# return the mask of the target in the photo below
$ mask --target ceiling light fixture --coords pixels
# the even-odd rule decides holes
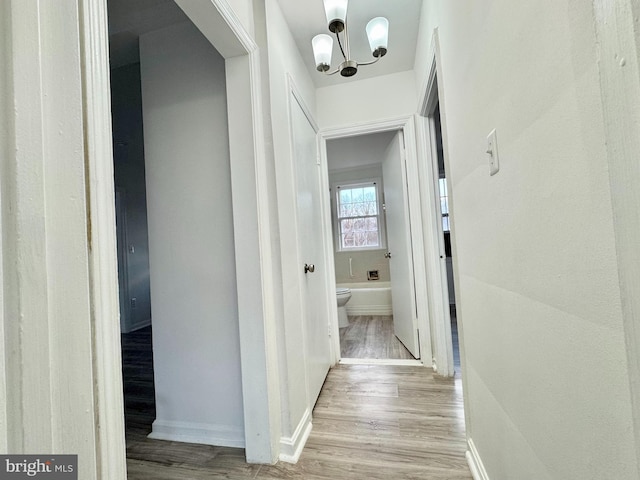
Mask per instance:
[[[369,21],[366,27],[366,31],[372,53],[375,60],[367,62],[357,62],[351,58],[347,24],[346,20],[348,0],[324,0],[324,6],[329,30],[336,36],[344,61],[333,71],[329,72],[333,47],[333,38],[327,34],[316,35],[312,40],[312,44],[317,70],[328,75],[332,75],[338,72],[344,77],[350,77],[356,74],[359,66],[369,65],[377,62],[387,53],[389,21],[383,17],[376,17]],[[341,42],[341,32],[343,38]]]

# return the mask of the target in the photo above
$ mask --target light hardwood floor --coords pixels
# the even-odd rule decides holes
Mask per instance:
[[[341,358],[370,359],[415,359],[394,334],[393,317],[389,315],[384,316],[372,315],[362,315],[358,316],[349,316],[349,326],[340,329]]]
[[[471,480],[465,457],[464,422],[460,379],[441,379],[424,367],[341,365],[331,369],[313,413],[313,430],[297,465],[282,463],[272,466],[246,464],[243,449],[237,449],[152,440],[147,438],[151,422],[148,382],[149,352],[137,354],[132,342],[142,349],[145,338],[151,338],[149,331],[135,335],[131,342],[123,335],[123,344],[126,351],[124,373],[133,377],[128,380],[127,437],[128,479],[133,480],[200,480],[218,478],[271,480],[275,479],[314,480],[367,479],[394,479]],[[139,390],[140,375],[145,380]]]

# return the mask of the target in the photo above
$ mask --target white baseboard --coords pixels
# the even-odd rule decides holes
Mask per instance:
[[[478,452],[472,439],[468,439],[468,449],[466,453],[466,458],[474,480],[490,480]]]
[[[359,305],[349,306],[347,303],[346,309],[348,315],[393,315],[392,305]]]
[[[420,360],[400,359],[381,359],[341,358],[339,363],[343,365],[376,365],[399,366],[411,366],[424,367],[424,364]]]
[[[163,420],[156,419],[153,423],[151,432],[147,437],[153,439],[166,440],[179,442],[200,444],[231,447],[244,448],[245,444],[244,432],[242,428],[236,426],[204,424]]]
[[[310,410],[307,408],[297,427],[291,437],[282,437],[280,441],[280,451],[279,460],[288,463],[296,463],[300,456],[312,429],[311,416]]]

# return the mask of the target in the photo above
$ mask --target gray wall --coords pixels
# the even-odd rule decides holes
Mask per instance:
[[[126,218],[118,218],[118,228],[122,227],[126,230],[127,245],[123,245],[127,259],[127,270],[121,273],[128,277],[128,296],[125,300],[128,304],[123,307],[129,309],[130,315],[122,330],[126,332],[149,324],[151,320],[147,215],[145,178],[144,146],[141,90],[140,81],[140,64],[133,64],[111,70],[112,120],[114,147],[114,175],[116,190],[121,193]],[[135,297],[135,308],[131,308],[131,301]],[[133,254],[128,248],[133,247]]]
[[[151,293],[154,321],[153,339],[157,418],[153,425],[153,437],[232,446],[244,446],[243,398],[241,384],[239,333],[229,155],[229,138],[224,60],[191,23],[184,23],[144,35],[140,39],[150,249]]]

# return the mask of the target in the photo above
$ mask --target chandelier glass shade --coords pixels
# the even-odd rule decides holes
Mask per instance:
[[[376,17],[369,21],[365,29],[374,60],[366,62],[357,62],[351,58],[347,22],[347,12],[348,0],[324,0],[325,12],[329,31],[334,34],[338,43],[343,60],[335,70],[331,71],[331,61],[334,39],[328,34],[318,34],[312,40],[312,44],[317,71],[330,75],[340,72],[343,77],[350,77],[356,74],[359,66],[369,65],[375,63],[387,53],[388,42],[389,22],[385,17]]]

